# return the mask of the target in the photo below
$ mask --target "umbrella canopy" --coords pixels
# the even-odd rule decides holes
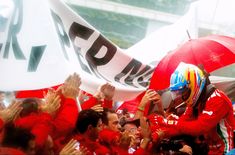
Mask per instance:
[[[151,79],[150,84],[150,88],[159,90],[164,89],[169,87],[170,77],[180,62],[190,63],[191,64],[197,65],[202,64],[207,72],[211,72],[234,63],[235,63],[235,38],[230,37],[226,36],[216,35],[212,35],[210,36],[204,37],[196,39],[191,39],[175,50],[171,52],[163,58],[157,66]]]

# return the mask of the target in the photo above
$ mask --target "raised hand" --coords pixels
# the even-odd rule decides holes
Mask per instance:
[[[0,111],[0,118],[6,123],[7,123],[16,119],[19,115],[22,109],[22,107],[20,107],[21,103],[20,101],[13,100],[10,106],[9,107],[4,109]]]
[[[146,105],[151,102],[154,104],[156,104],[158,108],[158,113],[162,115],[163,116],[165,116],[165,114],[162,103],[161,96],[154,90],[148,89],[150,90],[147,90],[141,101],[139,107],[138,105],[138,109],[143,110],[144,110]]]
[[[77,144],[77,141],[73,139],[71,139],[64,147],[60,152],[59,155],[86,155],[88,154],[88,150],[84,147],[77,148],[79,147],[75,144]]]
[[[66,80],[61,88],[62,94],[67,98],[69,98],[76,99],[76,98],[78,95],[80,90],[81,80],[80,76],[78,74],[74,73],[74,74],[69,76]]]
[[[145,104],[151,101],[155,102],[155,103],[160,101],[161,100],[161,96],[154,90],[149,89],[149,91],[148,89],[143,97],[141,102],[144,102]]]
[[[42,104],[40,108],[41,108],[41,111],[46,112],[53,116],[54,116],[58,109],[59,109],[61,100],[59,94],[58,96],[57,92],[51,89],[50,89],[44,98],[45,100],[44,104],[43,102]]]
[[[151,101],[155,102],[153,101],[158,101],[160,99],[160,95],[159,94],[158,95],[156,91],[149,89],[145,92],[145,93],[140,102],[137,108],[137,110],[135,114],[134,118],[137,119],[142,117],[145,110],[146,105],[150,103]]]
[[[148,120],[144,117],[141,117],[140,120],[141,133],[143,137],[143,140],[140,145],[141,148],[146,149],[148,145],[151,140],[151,131],[149,125],[149,123],[145,120]]]
[[[113,97],[115,92],[115,87],[108,83],[105,84],[100,87],[100,92],[101,92],[103,97],[105,98],[103,99],[112,100]]]
[[[100,104],[98,104],[90,108],[99,113],[101,113],[105,110],[104,109]]]
[[[124,131],[123,133],[122,131],[119,141],[119,147],[124,148],[122,149],[127,149],[131,146],[133,141],[134,141],[134,136],[130,134],[130,131]]]
[[[149,125],[149,123],[145,120],[148,120],[144,117],[141,117],[140,120],[141,133],[143,137],[143,138],[150,139],[151,137],[151,131]]]

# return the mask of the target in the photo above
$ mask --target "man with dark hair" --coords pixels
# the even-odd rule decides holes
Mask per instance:
[[[83,134],[87,131],[92,127],[93,128],[97,128],[99,130],[101,123],[100,115],[98,113],[91,109],[86,109],[88,110],[84,110],[80,112],[78,118],[76,122],[76,125],[75,132],[82,134]],[[98,137],[94,137],[95,139]]]
[[[136,149],[139,147],[141,140],[142,137],[140,131],[140,119],[128,119],[130,120],[126,120],[126,123],[125,121],[123,125],[122,125],[124,132],[129,132],[130,136],[134,137],[133,138],[131,145],[129,147],[129,151],[133,150],[132,151],[138,150]]]
[[[74,137],[73,138],[78,141],[80,145],[87,148],[89,152],[89,154],[94,154],[98,155],[109,154],[109,150],[108,149],[97,142],[98,134],[101,129],[102,125],[101,116],[95,111],[91,109],[85,109],[87,110],[83,110],[79,113],[78,118],[76,122],[76,126],[74,131],[75,133]]]
[[[33,98],[27,98],[23,100],[21,105],[22,109],[21,113],[20,114],[21,118],[22,117],[30,115],[30,113],[38,113],[39,109],[38,108],[41,101],[39,100],[41,99]]]
[[[29,130],[17,127],[16,127],[12,124],[7,124],[5,127],[3,139],[2,144],[2,146],[7,147],[9,147],[19,149],[26,153],[28,155],[33,155],[36,153],[35,150],[35,137]]]
[[[105,126],[105,128],[112,130],[116,132],[119,132],[121,128],[120,124],[119,123],[119,119],[117,113],[113,110],[105,108],[104,109],[103,115],[102,117],[102,121]]]

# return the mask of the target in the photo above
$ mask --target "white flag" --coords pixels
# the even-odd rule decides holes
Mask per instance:
[[[116,92],[113,100],[124,100],[133,98],[146,88],[154,69],[150,66],[146,65],[123,53],[119,48],[104,37],[93,27],[84,20],[77,14],[70,9],[63,1],[57,0],[27,0],[21,1],[17,0],[13,0],[0,5],[1,34],[0,41],[0,91],[30,90],[44,88],[56,85],[63,83],[70,73],[76,72],[81,75],[82,81],[81,88],[90,93],[94,93],[98,86],[108,81],[116,87]]]

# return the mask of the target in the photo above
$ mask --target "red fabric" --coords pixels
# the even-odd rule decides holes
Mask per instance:
[[[170,133],[170,130],[171,129],[169,125],[168,127],[167,120],[162,116],[154,113],[148,116],[148,118],[150,123],[150,127],[152,134],[151,133],[152,139],[152,141],[155,142],[159,141],[159,137],[158,133],[159,135],[158,130],[160,129],[164,131],[167,130],[168,132],[168,137],[169,135],[170,134],[172,135],[172,133]],[[168,128],[169,126],[169,130]]]
[[[37,147],[42,147],[45,143],[48,137],[48,135],[52,133],[52,126],[51,121],[52,123],[52,118],[50,114],[46,113],[42,113],[38,114],[32,114],[28,116],[21,118],[20,118],[15,121],[15,125],[19,127],[25,128],[30,130],[32,134],[36,135],[35,136],[35,142]]]
[[[45,136],[47,137],[46,133],[50,133],[50,134],[53,138],[53,139],[66,135],[74,129],[76,121],[78,114],[78,109],[76,101],[72,99],[62,97],[64,95],[60,95],[61,100],[61,104],[59,109],[56,114],[56,115],[53,121],[52,118],[50,121],[46,122],[46,120],[41,120],[45,118],[44,117],[40,118],[37,114],[32,114],[26,117],[16,120],[15,124],[19,126],[21,126],[25,128],[32,129],[33,127],[34,133],[35,134],[40,135],[36,142],[38,143],[36,144],[42,146]],[[35,128],[35,123],[39,129]],[[41,122],[41,125],[40,123],[38,124],[37,122]],[[46,124],[46,123],[50,123],[51,124]],[[51,131],[53,128],[53,132]]]
[[[81,135],[75,135],[73,139],[77,140],[80,144],[80,145],[85,147],[87,148],[89,152],[88,155],[93,155],[95,153],[97,155],[101,155],[110,154],[110,150],[104,146],[100,144],[97,142],[92,141],[87,138],[85,138]]]
[[[195,65],[202,64],[207,72],[211,72],[219,68],[226,66],[235,62],[235,38],[227,37],[225,36],[213,35],[211,36],[205,37],[197,39],[192,39],[187,42],[174,51],[167,55],[160,61],[155,70],[151,79],[150,85],[150,89],[154,89],[159,90],[164,89],[169,87],[170,79],[171,74],[172,74],[180,62],[190,63]]]
[[[53,139],[54,145],[54,152],[56,155],[59,154],[59,153],[63,148],[69,141],[69,139],[65,139],[65,137],[60,137],[56,139]]]
[[[112,109],[113,105],[113,100],[107,100],[105,99],[102,103],[102,107],[110,109]]]
[[[0,132],[4,126],[4,122],[0,117]]]
[[[101,144],[105,144],[109,146],[109,149],[110,147],[112,151],[110,151],[114,154],[127,155],[129,155],[128,150],[121,148],[118,146],[118,142],[120,138],[121,135],[120,132],[116,132],[108,129],[102,129],[104,130],[100,131],[99,136],[99,142],[100,140]],[[150,153],[145,150],[141,148],[138,149],[132,154],[137,155],[147,155]]]
[[[98,104],[98,102],[97,98],[96,98],[92,96],[90,96],[88,100],[82,103],[81,106],[82,110],[89,109],[97,104]]]
[[[24,90],[16,92],[16,98],[35,98],[33,97],[40,98],[44,98],[44,91],[46,94],[49,88],[43,88],[45,89],[30,90]],[[58,86],[49,87],[52,88],[56,90],[59,86],[62,86],[60,85],[56,85]]]
[[[127,111],[133,114],[135,114],[137,110],[137,108],[139,104],[142,99],[142,98],[144,95],[146,91],[144,91],[135,98],[131,100],[123,102],[123,104],[119,107],[118,108],[116,111],[126,109],[129,110]]]
[[[35,124],[40,118],[39,118],[37,113],[31,113],[30,115],[20,118],[16,119],[14,122],[15,125],[17,126],[31,130]]]
[[[165,120],[167,120],[162,116],[158,114],[154,113],[150,115],[149,114],[148,119],[149,121],[151,126],[150,127],[152,131],[157,129],[161,126],[166,126],[167,125]]]
[[[82,103],[81,106],[82,110],[89,109],[94,106],[98,104],[99,102],[94,96],[90,96],[88,100]],[[101,105],[102,107],[112,109],[113,104],[113,100],[104,100]]]
[[[76,122],[78,115],[78,107],[76,101],[73,99],[68,98],[64,98],[62,94],[61,96],[61,105],[53,122],[54,130],[52,135],[53,139],[62,136],[64,136],[71,132],[75,127]]]
[[[192,109],[190,108],[187,109],[184,115],[181,116],[177,124],[174,129],[171,129],[171,131],[177,131],[179,135],[180,134],[182,133],[192,135],[200,135],[204,134],[206,138],[208,145],[209,143],[210,149],[209,154],[223,154],[227,152],[234,147],[232,142],[233,138],[234,121],[232,105],[230,100],[225,96],[223,92],[216,90],[207,101],[204,109],[199,115],[197,119],[193,119],[192,116]]]
[[[89,99],[83,103],[82,102],[81,106],[83,110],[85,109],[89,109],[97,104],[98,104],[99,101],[91,94],[88,93],[84,91],[82,91],[83,94],[90,97],[89,98]],[[107,100],[105,99],[103,103],[102,101],[102,107],[111,109],[113,106],[113,100]]]
[[[100,131],[99,134],[99,140],[101,143],[105,143],[111,145],[117,145],[117,143],[120,137],[120,133],[118,132],[113,131],[113,130],[108,129],[104,129]]]
[[[31,131],[35,136],[36,137],[35,142],[37,147],[43,147],[48,137],[52,132],[52,126],[51,121],[52,123],[52,118],[50,114],[46,113],[42,113],[37,116],[41,119],[38,119],[38,122],[35,122],[35,124],[32,129]]]
[[[120,132],[116,132],[112,130],[108,129],[102,129],[104,130],[100,131],[99,136],[99,141],[102,145],[103,144],[109,148],[110,148],[110,149],[112,153],[113,154],[128,155],[128,150],[123,148],[119,147],[119,143],[120,137],[121,136]]]
[[[7,147],[0,147],[0,154],[3,155],[27,155],[25,153],[18,149]]]
[[[192,135],[198,135],[207,132],[217,125],[220,121],[220,120],[225,118],[229,120],[226,121],[229,121],[233,128],[233,120],[234,120],[231,114],[233,113],[232,110],[232,106],[231,102],[226,101],[224,98],[220,97],[222,94],[223,93],[217,90],[214,92],[215,96],[209,98],[209,100],[207,101],[205,109],[203,111],[196,120],[192,121],[187,121],[192,119],[192,110],[191,111],[189,107],[190,112],[186,111],[186,116],[187,114],[188,118],[185,116],[179,119],[178,125],[179,129],[183,129],[186,130],[182,132],[186,133],[185,132]],[[191,115],[189,114],[190,113],[191,113]],[[200,129],[199,127],[200,125]]]
[[[4,126],[4,122],[0,117],[0,143],[1,145],[4,135],[4,129],[3,131]]]

